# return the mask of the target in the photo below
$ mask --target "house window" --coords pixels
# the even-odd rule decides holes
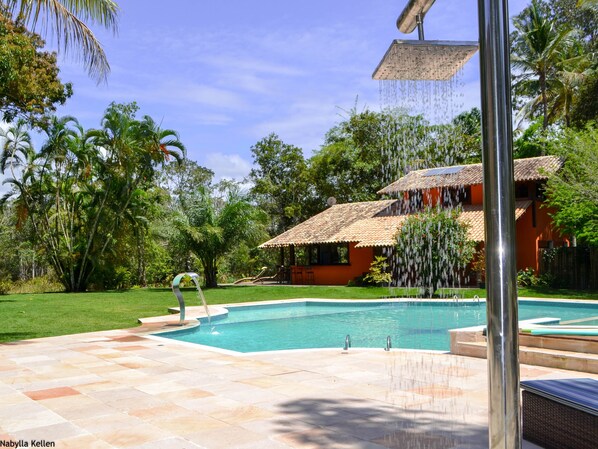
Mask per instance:
[[[527,183],[518,183],[517,185],[516,183],[515,193],[516,199],[528,199],[530,196],[529,191],[529,187]]]
[[[310,262],[314,265],[332,265],[349,264],[349,248],[347,243],[341,243],[339,244],[324,244],[310,247]]]
[[[464,186],[462,187],[451,187],[442,189],[442,205],[445,207],[451,207],[459,205],[471,205],[471,186]]]

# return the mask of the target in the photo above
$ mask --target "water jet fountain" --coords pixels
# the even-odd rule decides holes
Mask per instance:
[[[211,318],[205,297],[201,289],[199,281],[199,274],[192,272],[178,274],[173,280],[172,285],[172,290],[179,303],[179,324],[183,326],[185,319],[185,303],[180,288],[182,280],[187,277],[191,279],[196,287],[198,297],[202,302],[210,327],[211,325]]]
[[[508,7],[506,0],[478,0],[482,111],[484,211],[486,251],[488,338],[489,418],[489,449],[520,449],[522,445],[519,390],[518,330],[516,285],[514,196],[509,48]],[[460,43],[447,47],[431,41],[424,45],[423,19],[435,0],[410,0],[398,21],[399,30],[410,33],[417,25],[420,41],[394,41],[374,73],[373,79],[410,80],[435,80],[453,76],[474,53],[460,52]],[[455,59],[455,64],[447,64],[447,71],[438,72],[431,70],[428,61],[444,56]]]

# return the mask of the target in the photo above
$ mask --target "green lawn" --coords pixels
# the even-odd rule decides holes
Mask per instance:
[[[178,306],[177,301],[170,289],[134,289],[128,291],[114,292],[27,294],[0,296],[0,342],[111,329],[136,327],[138,318],[166,314],[169,307]],[[332,287],[308,286],[302,287],[282,286],[223,287],[204,291],[208,304],[239,303],[243,302],[300,298],[357,299],[381,299],[390,296],[388,288]],[[520,289],[520,296],[589,299],[598,299],[598,292],[588,293],[557,290]],[[188,306],[199,305],[199,301],[193,290],[185,290],[185,298]],[[475,295],[485,297],[484,290],[468,289],[459,291],[460,296],[471,298]],[[393,296],[401,295],[402,291],[392,291]]]

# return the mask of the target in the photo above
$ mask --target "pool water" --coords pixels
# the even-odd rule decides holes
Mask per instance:
[[[486,324],[486,302],[333,302],[304,301],[270,305],[230,306],[226,315],[212,319],[211,326],[202,318],[200,327],[158,334],[163,337],[245,353],[276,350],[318,348],[343,348],[346,336],[350,335],[352,347],[386,348],[387,336],[391,337],[392,347],[437,350],[449,350],[449,329]],[[571,303],[521,300],[519,304],[519,320],[548,317],[569,320],[598,315],[598,303]]]

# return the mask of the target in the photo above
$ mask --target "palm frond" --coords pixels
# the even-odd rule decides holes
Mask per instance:
[[[89,74],[99,82],[105,81],[110,68],[106,55],[100,43],[84,21],[88,21],[117,32],[118,6],[113,0],[7,0],[5,3],[15,16],[35,29],[36,25],[40,22],[43,34],[49,30],[50,34],[54,37],[59,48],[68,53],[68,51],[77,47],[82,52],[80,56]]]

